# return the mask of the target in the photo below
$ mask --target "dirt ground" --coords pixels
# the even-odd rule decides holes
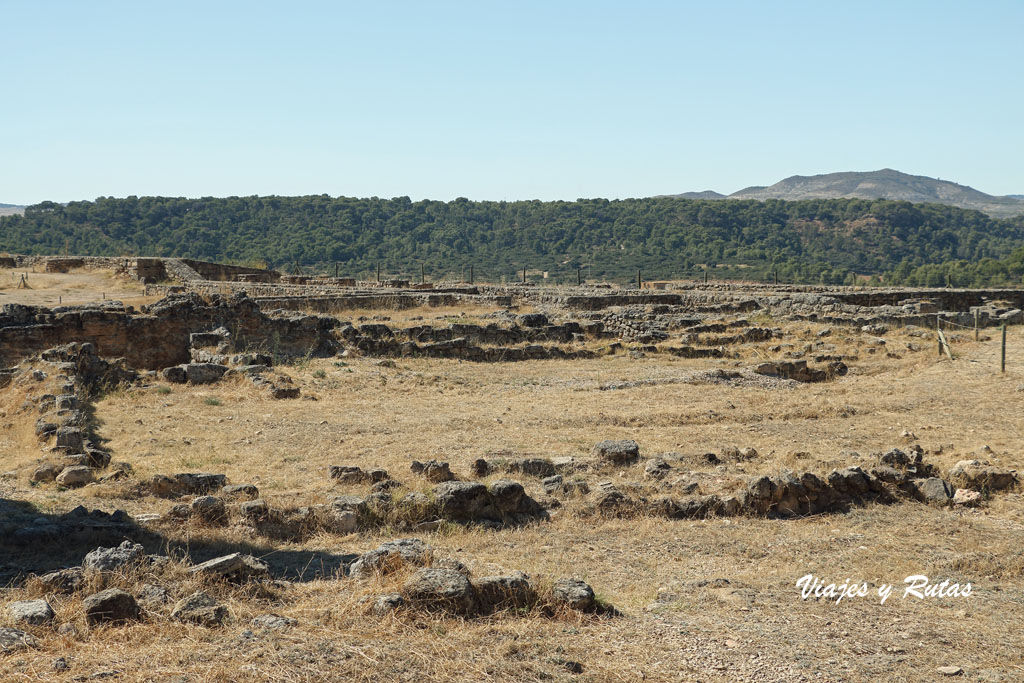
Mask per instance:
[[[14,269],[0,268],[0,304],[17,304],[52,307],[60,305],[78,305],[106,300],[119,300],[130,306],[155,300],[155,298],[145,299],[143,286],[136,282],[115,276],[111,271],[79,269],[66,273],[53,273],[35,272],[31,269]],[[22,276],[26,277],[27,288],[22,286]]]
[[[136,625],[60,633],[42,627],[33,630],[42,647],[0,657],[2,680],[51,680],[256,681],[387,680],[618,681],[928,681],[943,678],[940,667],[953,667],[960,680],[1011,681],[1024,679],[1019,627],[1024,623],[1024,495],[996,493],[978,509],[936,508],[910,500],[793,520],[738,517],[679,521],[647,516],[611,520],[579,514],[571,505],[554,511],[550,521],[497,531],[444,526],[439,532],[407,533],[464,562],[476,577],[521,569],[540,582],[571,575],[586,580],[621,616],[513,614],[466,619],[401,612],[385,617],[369,616],[359,600],[391,586],[331,576],[330,563],[400,535],[388,530],[283,542],[186,524],[154,525],[162,541],[183,543],[199,554],[239,548],[263,558],[289,580],[260,595],[216,587],[233,620],[218,630],[152,617]],[[233,483],[255,483],[270,505],[312,505],[366,487],[336,485],[326,474],[330,464],[382,467],[411,489],[430,488],[408,470],[411,460],[442,459],[463,479],[475,458],[587,456],[597,440],[628,438],[638,441],[643,458],[669,453],[685,458],[732,447],[754,447],[759,455],[751,461],[704,467],[705,474],[776,474],[785,469],[825,474],[832,468],[871,462],[876,453],[917,443],[943,472],[960,459],[980,457],[1000,467],[1024,468],[1024,337],[1012,330],[1007,374],[998,373],[998,339],[954,341],[955,361],[937,360],[934,347],[899,331],[886,335],[886,350],[870,353],[863,335],[835,331],[833,342],[860,356],[848,375],[829,383],[758,387],[683,382],[697,370],[749,365],[757,354],[733,362],[616,355],[590,360],[481,364],[448,360],[398,359],[392,368],[365,357],[310,360],[280,369],[301,385],[303,399],[274,402],[238,379],[199,388],[157,382],[108,394],[95,406],[101,433],[115,460],[131,463],[137,479],[183,471],[224,472]],[[70,491],[31,485],[20,474],[0,482],[3,497],[30,501],[45,513],[77,506],[166,514],[175,501],[136,495],[119,482]],[[5,471],[29,468],[39,454],[8,405],[0,435]],[[796,581],[810,573],[828,583],[867,582],[869,595],[841,600],[802,598]],[[920,599],[902,594],[906,576],[971,585],[971,596]],[[248,623],[268,611],[299,621],[287,631],[259,631]],[[76,622],[81,597],[52,597],[57,623]],[[819,326],[788,326],[786,340],[798,344],[818,338]],[[39,594],[31,586],[15,585],[0,592],[0,603]],[[537,498],[544,496],[538,478],[518,477]],[[641,480],[642,461],[617,479]],[[876,591],[885,583],[895,588],[883,605]],[[70,668],[56,672],[52,662],[62,656]]]

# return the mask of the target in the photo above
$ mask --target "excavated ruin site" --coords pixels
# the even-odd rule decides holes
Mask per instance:
[[[529,284],[358,282],[180,260],[4,257],[0,280],[0,671],[3,680],[113,681],[615,681],[1021,680],[1020,624],[1024,623],[1024,508],[1019,471],[1024,461],[1024,290],[864,289],[691,282],[551,288]],[[916,593],[906,591],[911,576],[927,577]]]

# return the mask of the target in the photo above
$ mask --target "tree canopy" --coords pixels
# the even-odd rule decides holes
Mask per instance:
[[[574,201],[411,201],[407,196],[389,199],[316,196],[191,198],[159,197],[102,198],[65,204],[45,202],[27,208],[23,216],[0,217],[0,248],[12,253],[53,254],[65,252],[86,255],[170,256],[240,263],[262,262],[288,271],[296,265],[354,276],[365,276],[379,264],[388,275],[419,275],[421,264],[432,279],[456,275],[472,264],[479,279],[515,279],[524,269],[547,272],[555,282],[575,282],[577,267],[590,279],[633,280],[639,268],[646,280],[701,276],[706,268],[714,278],[769,279],[775,271],[781,281],[832,284],[852,284],[858,276],[874,276],[890,283],[967,286],[1021,283],[1024,276],[1024,218],[993,219],[980,212],[941,205],[882,200],[838,199],[794,201],[696,200],[667,197],[623,200],[581,199]]]

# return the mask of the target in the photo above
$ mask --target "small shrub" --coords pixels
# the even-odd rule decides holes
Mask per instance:
[[[163,395],[167,395],[171,393],[171,388],[166,386],[159,386],[156,390],[158,394]]]
[[[221,401],[215,397],[207,397],[204,401],[205,405],[216,406],[221,405]]]
[[[313,375],[315,378],[322,379],[326,377],[326,373],[323,369],[319,369],[315,371],[314,371]]]

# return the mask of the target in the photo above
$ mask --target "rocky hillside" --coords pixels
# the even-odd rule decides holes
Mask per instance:
[[[792,176],[770,186],[752,186],[726,196],[709,191],[672,195],[677,197],[711,199],[717,198],[766,200],[770,199],[795,200],[844,198],[901,200],[916,203],[935,203],[982,211],[994,217],[1006,217],[1024,214],[1024,201],[1018,196],[993,196],[963,185],[930,177],[910,175],[891,169],[868,172],[844,172],[810,176]]]

